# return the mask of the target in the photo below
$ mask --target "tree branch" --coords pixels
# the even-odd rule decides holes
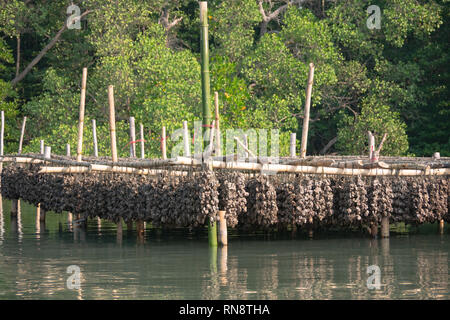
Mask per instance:
[[[14,78],[11,82],[13,86],[15,85],[23,79],[31,70],[44,56],[56,43],[59,39],[64,31],[67,29],[67,24],[65,20],[63,26],[57,33],[53,38],[41,51],[27,66],[23,71]],[[78,17],[75,18],[71,21],[75,22],[79,20],[91,12],[89,9],[82,14]]]

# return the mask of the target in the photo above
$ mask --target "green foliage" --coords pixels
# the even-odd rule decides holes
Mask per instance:
[[[449,8],[447,0],[377,0],[370,2],[381,7],[381,29],[369,30],[366,25],[368,1],[362,0],[327,1],[324,8],[320,0],[309,0],[298,6],[287,6],[269,23],[267,32],[261,35],[260,31],[263,20],[256,0],[233,1],[214,0],[209,2],[211,92],[218,91],[221,128],[259,128],[280,130],[280,155],[289,153],[289,134],[295,131],[300,138],[309,62],[315,63],[308,154],[316,154],[337,135],[337,142],[328,152],[367,154],[367,130],[375,132],[378,142],[385,131],[389,134],[381,153],[393,155],[412,153],[421,156],[440,151],[443,156],[450,156],[449,120]],[[6,152],[16,152],[22,118],[28,116],[24,151],[38,151],[41,138],[51,147],[54,153],[65,154],[65,144],[70,143],[75,153],[82,67],[88,66],[84,146],[85,154],[92,154],[91,119],[96,119],[101,156],[110,154],[109,140],[107,86],[114,86],[119,151],[121,156],[128,156],[128,118],[134,115],[137,124],[144,123],[146,139],[146,156],[160,157],[161,126],[166,126],[168,135],[182,126],[182,121],[187,119],[193,135],[193,123],[201,118],[201,101],[198,2],[193,0],[155,1],[133,0],[85,0],[77,2],[82,12],[90,10],[80,29],[66,30],[56,44],[21,82],[14,87],[10,83],[16,72],[17,39],[21,39],[20,71],[35,57],[65,23],[69,2],[62,0],[30,2],[11,0],[0,3],[0,107],[6,114]],[[284,1],[263,1],[267,16],[284,6]],[[169,155],[176,142],[168,139]]]
[[[340,129],[338,133],[338,144],[344,154],[363,154],[368,153],[367,131],[371,131],[374,135],[376,144],[379,144],[384,134],[388,133],[388,138],[384,144],[380,154],[393,156],[400,155],[404,155],[408,149],[408,144],[407,137],[405,132],[406,126],[399,118],[399,114],[390,110],[389,106],[379,103],[375,97],[364,99],[363,103],[361,113],[356,120],[348,115],[343,115],[342,121],[338,125]]]

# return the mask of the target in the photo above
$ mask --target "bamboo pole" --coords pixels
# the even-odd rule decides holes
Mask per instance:
[[[161,140],[161,145],[162,157],[165,161],[167,159],[166,148],[166,127],[164,126],[162,127]]]
[[[4,140],[5,122],[5,117],[3,109],[1,112],[1,121],[0,138],[0,156],[3,156],[4,154]]]
[[[114,88],[111,84],[108,88],[109,113],[109,123],[110,129],[111,145],[112,159],[113,163],[118,161],[117,151],[116,138],[115,117],[114,95]]]
[[[247,154],[252,157],[256,157],[253,152],[249,150],[246,144],[246,143],[241,142],[238,137],[234,137],[234,138],[239,145],[243,148],[246,153],[247,156]],[[249,156],[245,157],[248,158],[248,157]],[[246,135],[245,136],[246,138]]]
[[[210,97],[210,85],[209,62],[208,26],[207,1],[199,1],[200,13],[201,35],[201,68],[202,90],[202,105],[203,125],[206,129],[206,136],[209,136],[208,126],[211,122]],[[210,247],[217,247],[217,224],[213,221],[208,221],[208,238]],[[205,150],[206,144],[203,140],[203,150]]]
[[[26,124],[27,117],[25,116],[23,119],[22,125],[20,138],[19,143],[18,155],[22,153],[22,149],[24,136]]]
[[[92,121],[93,143],[94,153],[94,157],[98,157],[98,147],[97,136],[96,125],[96,121],[94,118]]]
[[[226,211],[224,211],[220,210],[219,213],[219,244],[223,246],[227,246],[228,243],[227,238],[227,225],[225,215]]]
[[[66,156],[69,157],[71,156],[71,153],[70,144],[66,144]]]
[[[220,125],[219,106],[218,93],[219,92],[215,91],[214,99],[215,107],[215,137],[216,135],[215,142],[216,143],[215,154],[217,156],[222,156],[221,143]]]
[[[183,154],[185,157],[189,157],[191,156],[190,147],[190,140],[189,136],[188,125],[187,121],[183,121],[183,140],[184,150]]]
[[[144,128],[142,123],[140,123],[140,143],[141,155],[141,159],[144,159],[145,157],[145,151],[144,147],[145,143],[144,136]]]
[[[296,133],[291,133],[290,136],[290,155],[291,157],[295,157],[296,155]]]
[[[135,125],[135,119],[134,117],[130,117],[129,119],[130,131],[130,157],[132,158],[136,157],[136,147],[135,140],[136,142]]]
[[[309,63],[309,72],[307,86],[306,91],[306,95],[304,115],[302,132],[301,149],[301,158],[305,158],[306,156],[307,144],[309,125],[310,111],[311,97],[312,93],[312,88],[314,76],[314,69],[315,67],[313,63]]]
[[[369,153],[369,160],[372,161],[374,155],[375,149],[375,138],[371,131],[368,131],[368,135]]]
[[[77,161],[81,161],[82,159],[82,155],[83,133],[84,124],[85,108],[85,100],[86,92],[87,72],[87,68],[83,68],[82,75],[81,95],[80,100],[79,120],[78,129],[78,134],[77,155]]]

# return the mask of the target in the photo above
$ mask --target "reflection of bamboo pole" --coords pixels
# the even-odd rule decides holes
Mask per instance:
[[[81,93],[80,102],[79,118],[78,133],[77,155],[77,161],[81,161],[82,157],[83,132],[84,127],[85,105],[86,88],[87,76],[87,68],[83,68],[82,79]]]
[[[309,63],[309,72],[307,86],[306,91],[305,106],[303,124],[302,132],[301,149],[301,158],[306,158],[307,143],[309,126],[310,110],[311,98],[313,81],[314,77],[314,69],[315,67],[313,63]]]
[[[109,111],[109,121],[110,131],[111,143],[112,161],[117,163],[118,159],[117,152],[116,137],[115,116],[114,95],[114,88],[111,84],[108,88]]]

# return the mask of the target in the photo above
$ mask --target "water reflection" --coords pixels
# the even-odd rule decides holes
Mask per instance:
[[[149,228],[145,232],[145,242],[141,243],[135,231],[119,232],[115,223],[101,220],[101,230],[96,219],[90,219],[88,229],[65,224],[67,217],[48,213],[46,226],[36,219],[35,208],[22,204],[22,210],[16,219],[0,210],[0,299],[28,298],[77,299],[399,299],[449,299],[449,257],[450,247],[448,234],[412,235],[387,239],[341,238],[306,240],[267,240],[231,238],[227,247],[209,248],[207,244],[206,233],[191,234],[187,237],[185,232],[179,235]],[[381,273],[381,289],[371,291],[367,286],[367,266],[379,265]],[[80,267],[81,288],[76,290],[67,289],[66,282],[69,276],[66,268],[72,264]],[[5,209],[8,213],[10,204],[5,201]]]

